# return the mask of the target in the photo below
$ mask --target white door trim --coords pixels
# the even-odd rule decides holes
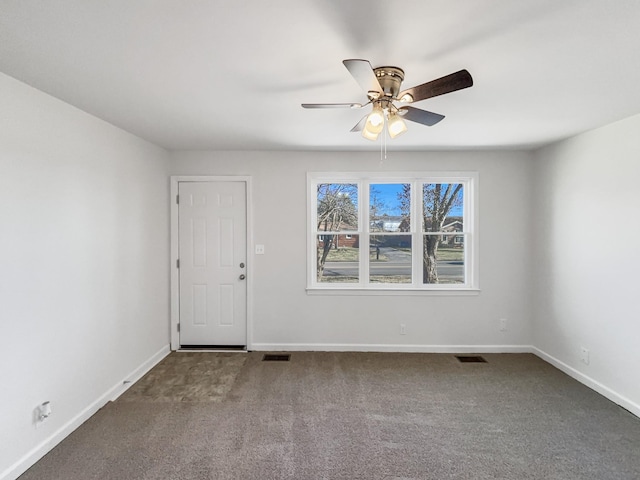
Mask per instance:
[[[253,261],[254,257],[253,230],[252,177],[248,176],[170,176],[170,234],[171,238],[170,255],[170,291],[170,332],[171,350],[176,350],[180,348],[180,342],[178,329],[179,317],[179,272],[177,267],[178,251],[178,205],[176,201],[179,182],[242,182],[246,183],[247,227],[247,257],[247,333],[246,344],[248,350],[252,349],[253,337],[253,294]]]

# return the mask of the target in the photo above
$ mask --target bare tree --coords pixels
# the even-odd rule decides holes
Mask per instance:
[[[322,241],[317,243],[317,280],[321,281],[326,260],[332,246],[337,245],[337,234],[329,232],[335,232],[350,226],[357,226],[358,217],[356,205],[353,200],[357,201],[357,184],[326,184],[318,184],[317,189],[317,232],[327,232],[322,234]]]
[[[463,184],[445,184],[436,183],[432,184],[424,184],[422,193],[423,209],[422,225],[425,233],[438,233],[442,232],[443,225],[452,208],[462,204],[462,192]],[[431,284],[438,283],[437,262],[437,252],[443,235],[425,235],[423,246],[423,282]],[[398,194],[404,223],[408,224],[408,219],[410,215],[410,185],[405,185],[402,192]]]
[[[381,213],[387,208],[385,203],[380,199],[381,192],[377,189],[371,186],[370,193],[369,217],[370,227],[371,231],[375,232],[380,231],[384,231],[383,224],[381,220],[385,214]]]

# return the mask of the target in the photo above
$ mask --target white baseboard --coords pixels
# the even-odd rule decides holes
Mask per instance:
[[[169,345],[165,345],[157,352],[114,386],[108,390],[54,433],[26,454],[10,467],[0,474],[0,480],[15,480],[29,468],[33,465],[70,434],[93,415],[108,402],[114,400],[123,393],[136,381],[140,378],[170,353]]]
[[[539,357],[586,386],[597,392],[618,405],[619,405],[640,418],[640,405],[625,397],[619,394],[610,388],[582,373],[558,359],[535,347],[532,347],[532,352]]]
[[[170,353],[170,345],[165,345],[151,357],[127,376],[124,380],[110,390],[111,393],[110,400],[114,401],[134,384]]]
[[[533,347],[529,345],[410,345],[398,344],[394,345],[382,344],[323,344],[307,343],[303,344],[283,343],[274,344],[264,343],[255,343],[251,345],[250,350],[261,351],[316,351],[339,352],[390,352],[413,353],[533,353]]]

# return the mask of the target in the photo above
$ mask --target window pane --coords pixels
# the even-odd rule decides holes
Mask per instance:
[[[464,192],[463,184],[443,183],[431,183],[429,184],[423,184],[423,204],[424,212],[423,231],[428,232],[436,232],[463,231],[463,212]]]
[[[410,232],[410,184],[370,184],[369,197],[370,232]]]
[[[424,235],[424,242],[423,269],[423,284],[456,284],[465,283],[464,272],[464,235]]]
[[[412,283],[412,270],[411,235],[371,235],[370,253],[369,257],[370,267],[370,274],[369,281],[372,283]]]
[[[358,231],[358,189],[356,184],[342,183],[325,183],[317,185],[317,231]]]
[[[317,255],[317,281],[325,283],[357,283],[359,278],[359,235],[328,234],[326,235],[318,235],[316,247]]]

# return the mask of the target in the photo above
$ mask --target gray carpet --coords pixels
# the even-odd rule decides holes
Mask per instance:
[[[290,362],[262,362],[262,353],[192,355],[191,362],[196,370],[206,356],[218,367],[228,362],[226,386],[216,385],[217,396],[210,401],[166,395],[162,402],[150,395],[126,395],[102,409],[26,473],[19,480],[156,479],[196,480],[207,479],[564,479],[640,479],[640,419],[530,354],[483,354],[489,363],[459,363],[453,355],[376,353],[292,353]],[[174,362],[182,353],[174,353],[165,361]]]

